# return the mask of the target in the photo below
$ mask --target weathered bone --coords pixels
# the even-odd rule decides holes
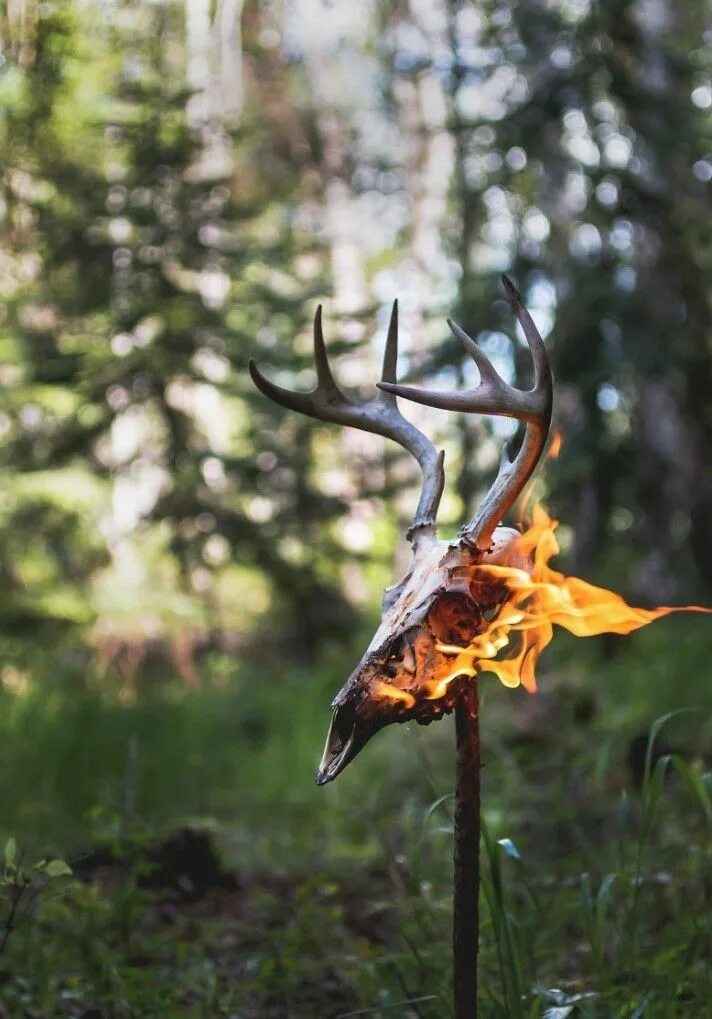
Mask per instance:
[[[478,365],[481,381],[473,391],[462,393],[433,393],[395,383],[397,348],[397,302],[393,307],[378,397],[359,404],[342,395],[328,365],[321,328],[321,307],[314,321],[314,342],[318,387],[305,395],[274,386],[250,361],[252,379],[267,396],[286,407],[322,420],[349,425],[392,438],[414,455],[423,472],[423,488],[413,524],[408,535],[413,544],[412,563],[404,579],[384,592],[382,622],[362,659],[332,704],[332,719],[317,776],[318,785],[333,780],[378,730],[391,723],[412,720],[424,725],[452,711],[474,669],[462,667],[454,674],[451,647],[465,647],[489,625],[485,614],[498,609],[507,592],[495,579],[482,579],[476,568],[484,564],[530,568],[518,544],[519,532],[496,525],[526,484],[545,446],[551,415],[552,378],[544,345],[515,288],[505,276],[504,283],[531,350],[535,374],[533,389],[525,393],[504,383],[477,344],[452,322],[450,326]],[[505,415],[525,422],[525,435],[514,461],[505,449],[498,475],[486,498],[455,543],[439,541],[435,533],[435,519],[443,485],[442,455],[418,429],[402,417],[395,404],[398,395],[427,405],[466,412]]]

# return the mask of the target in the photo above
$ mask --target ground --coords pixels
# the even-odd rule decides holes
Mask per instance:
[[[0,698],[0,791],[5,809],[1,835],[14,837],[21,869],[26,871],[42,857],[67,860],[72,876],[34,872],[0,956],[0,997],[6,1017],[230,1016],[242,1019],[328,1019],[358,1015],[436,1019],[448,1015],[453,739],[451,719],[426,728],[394,726],[379,735],[333,785],[319,790],[312,783],[332,696],[349,668],[345,654],[336,651],[313,667],[276,673],[251,662],[228,674],[216,666],[197,691],[159,683],[130,703],[68,675]],[[712,842],[710,838],[710,705],[707,628],[680,616],[627,640],[586,643],[561,638],[541,669],[541,692],[534,697],[482,680],[484,822],[481,954],[481,1015],[492,1016],[694,1017],[707,1015],[712,995]],[[0,932],[12,900],[12,881],[2,890]],[[690,708],[660,723],[649,740],[656,717]]]

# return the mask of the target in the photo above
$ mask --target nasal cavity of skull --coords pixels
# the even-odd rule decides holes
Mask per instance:
[[[349,702],[338,707],[334,720],[333,728],[340,742],[339,750],[344,747],[353,733],[355,720],[355,712],[354,708]]]
[[[428,618],[429,627],[435,639],[438,643],[467,647],[474,636],[482,631],[484,620],[479,607],[471,600],[461,595],[452,595],[444,594],[437,598],[430,611]]]

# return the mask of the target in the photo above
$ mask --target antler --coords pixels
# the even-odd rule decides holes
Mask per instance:
[[[550,366],[543,341],[512,282],[504,275],[503,281],[508,297],[525,333],[534,365],[534,387],[528,391],[518,390],[502,380],[487,357],[470,337],[455,323],[448,320],[449,326],[475,361],[480,373],[480,381],[474,390],[462,392],[430,392],[418,388],[385,382],[377,383],[382,390],[428,406],[467,413],[481,413],[511,417],[526,422],[525,434],[518,453],[512,461],[507,443],[504,450],[498,474],[485,499],[462,531],[463,538],[480,550],[486,550],[491,546],[493,530],[516,499],[531,475],[542,453],[550,426],[553,384]]]
[[[252,358],[249,363],[250,374],[257,387],[270,399],[287,408],[324,421],[350,426],[395,440],[415,457],[423,474],[422,490],[413,523],[408,532],[410,541],[418,530],[429,528],[434,531],[436,514],[444,486],[443,453],[439,453],[427,437],[401,415],[397,407],[395,394],[381,391],[372,401],[354,402],[341,392],[334,379],[328,362],[322,331],[322,309],[320,304],[314,319],[314,356],[317,375],[317,387],[309,393],[294,392],[275,385],[262,375]],[[381,375],[383,386],[395,382],[398,338],[398,304],[395,300],[390,320]]]

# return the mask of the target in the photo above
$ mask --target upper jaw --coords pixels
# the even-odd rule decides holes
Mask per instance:
[[[316,784],[322,786],[335,779],[363,748],[370,738],[383,725],[367,723],[360,710],[364,700],[368,701],[368,681],[375,652],[369,648],[331,704],[332,714],[321,760],[315,776]]]
[[[338,706],[334,706],[330,724],[321,761],[316,774],[316,784],[322,786],[335,779],[353,758],[357,752],[354,746],[354,738],[355,734],[353,724],[349,733],[343,724],[339,729],[339,714],[343,709]]]
[[[322,786],[334,780],[360,752],[373,736],[382,728],[392,723],[400,723],[412,720],[421,725],[427,725],[453,710],[464,686],[472,680],[464,674],[450,682],[445,693],[437,699],[419,699],[410,707],[391,704],[383,710],[374,713],[365,718],[357,714],[354,704],[359,703],[358,693],[348,700],[334,704],[331,721],[321,762],[316,774],[316,784]]]

